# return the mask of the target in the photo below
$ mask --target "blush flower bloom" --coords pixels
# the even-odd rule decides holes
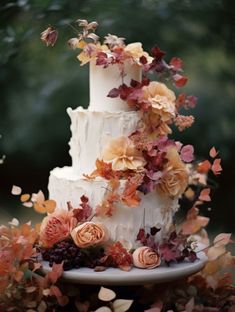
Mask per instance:
[[[163,122],[168,122],[174,118],[175,116],[175,102],[176,98],[174,92],[168,88],[165,84],[158,82],[152,81],[148,86],[144,86],[142,89],[143,93],[142,96],[142,100],[143,100],[150,104],[154,113],[158,115]]]
[[[77,219],[73,217],[73,213],[74,212],[70,211],[60,210],[62,211],[57,211],[49,215],[43,219],[40,230],[40,240],[43,246],[48,248],[52,247],[55,243],[64,239],[68,237],[73,228],[77,225]]]
[[[136,249],[133,254],[133,263],[135,267],[146,269],[152,269],[160,265],[161,261],[161,259],[158,253],[151,248],[146,246],[144,246]]]
[[[110,143],[102,153],[102,157],[105,162],[111,162],[112,164],[112,169],[115,170],[129,170],[127,169],[136,170],[141,168],[145,165],[145,161],[143,157],[141,152],[137,150],[134,144],[129,138],[123,136],[112,140]]]
[[[148,53],[143,50],[142,45],[140,42],[133,42],[135,43],[128,44],[124,49],[124,51],[131,55],[131,56],[137,64],[138,62],[139,64],[139,60],[143,55],[146,58],[147,62],[147,63],[151,63],[153,59]]]
[[[103,224],[91,222],[86,222],[79,225],[75,228],[72,230],[71,235],[75,244],[80,248],[84,248],[98,244],[107,240],[108,238],[107,230]]]
[[[162,193],[168,195],[172,197],[179,197],[185,190],[188,184],[189,176],[188,171],[185,165],[181,160],[178,152],[176,147],[170,147],[167,151],[166,157],[168,161],[167,165],[159,184],[158,185],[158,190]]]

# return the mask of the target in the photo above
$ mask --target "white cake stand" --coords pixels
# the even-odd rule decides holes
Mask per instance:
[[[122,286],[129,285],[134,285],[155,284],[168,282],[184,278],[200,271],[205,265],[207,261],[207,258],[204,252],[197,252],[198,259],[193,263],[185,261],[181,263],[176,263],[169,266],[163,265],[154,269],[149,270],[145,269],[132,268],[129,272],[126,272],[116,268],[109,268],[104,271],[100,272],[96,272],[92,269],[87,268],[73,269],[69,271],[65,271],[61,278],[67,282],[82,284],[99,285],[118,285]],[[43,262],[43,269],[47,272],[51,270],[49,266],[48,262]]]

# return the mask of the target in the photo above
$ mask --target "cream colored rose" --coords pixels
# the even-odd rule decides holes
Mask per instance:
[[[167,157],[168,161],[166,170],[163,173],[163,175],[157,187],[159,191],[163,193],[172,197],[179,197],[185,190],[188,184],[189,176],[188,171],[185,165],[181,160],[177,150],[175,147],[172,147],[168,149],[166,157]]]
[[[75,228],[72,230],[71,235],[74,242],[78,247],[83,248],[84,248],[98,244],[107,240],[108,238],[107,230],[103,224],[91,222],[86,222],[79,225]]]
[[[40,241],[44,247],[50,248],[51,247],[57,242],[64,239],[68,237],[73,228],[77,225],[77,219],[73,217],[73,213],[70,211],[60,210],[62,211],[57,211],[49,215],[43,219],[40,229],[40,233],[39,235]]]
[[[151,248],[146,246],[144,246],[136,249],[133,254],[133,263],[135,267],[141,268],[152,269],[160,265],[161,261],[161,259],[158,253]]]
[[[111,162],[112,164],[112,168],[115,170],[129,170],[127,169],[136,170],[142,168],[145,164],[146,163],[144,158],[143,157],[141,152],[137,150],[134,144],[129,138],[123,136],[112,140],[103,152],[102,155],[102,159],[106,162]]]
[[[152,81],[149,85],[142,88],[143,92],[142,99],[150,104],[154,113],[160,116],[163,122],[167,122],[171,120],[171,119],[175,117],[175,102],[176,98],[174,92],[168,88],[165,84],[158,82]]]
[[[133,57],[134,61],[140,64],[139,59],[143,56],[147,59],[147,63],[151,63],[153,59],[148,53],[143,50],[142,45],[140,42],[133,42],[135,43],[128,44],[124,49],[124,51],[128,53]]]

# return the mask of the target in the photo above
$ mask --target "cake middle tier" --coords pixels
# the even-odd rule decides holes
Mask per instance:
[[[135,111],[125,112],[104,112],[87,110],[81,107],[74,109],[68,108],[67,111],[71,119],[71,127],[70,127],[72,135],[69,143],[70,147],[70,153],[72,160],[72,166],[77,175],[88,174],[95,170],[95,165],[96,159],[101,157],[102,152],[111,139],[121,136],[128,136],[137,129],[137,125],[140,119],[139,113]]]
[[[161,231],[157,233],[157,240],[160,240],[165,237],[171,228],[174,215],[178,208],[178,199],[173,199],[167,196],[163,196],[155,191],[145,195],[141,194],[141,201],[139,207],[131,208],[121,203],[118,203],[116,209],[111,217],[94,217],[93,222],[97,221],[102,223],[107,227],[109,234],[111,240],[116,241],[129,241],[133,247],[137,245],[136,239],[140,228],[144,228],[156,227],[161,229]],[[79,207],[81,202],[80,198],[83,194],[89,198],[89,203],[95,212],[96,205],[100,205],[109,191],[108,186],[108,181],[101,179],[90,180],[77,176],[71,167],[66,167],[62,168],[56,168],[51,171],[49,179],[49,197],[57,202],[57,209],[67,209],[67,203],[69,200],[74,208]],[[125,181],[122,179],[120,189],[124,186]]]

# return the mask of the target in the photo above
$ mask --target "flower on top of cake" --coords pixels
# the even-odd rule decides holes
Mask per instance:
[[[105,39],[102,44],[99,40],[99,36],[94,33],[98,25],[96,22],[87,23],[88,21],[80,19],[76,21],[78,26],[82,28],[82,32],[78,32],[78,37],[72,38],[68,41],[68,45],[73,49],[82,49],[81,53],[76,57],[81,63],[82,66],[94,59],[96,60],[96,65],[101,65],[105,67],[111,64],[123,64],[126,60],[130,60],[131,62],[142,66],[141,59],[146,63],[151,63],[153,59],[148,53],[144,51],[140,42],[137,42],[125,45],[124,40],[126,39],[118,36],[109,34],[103,38]]]

